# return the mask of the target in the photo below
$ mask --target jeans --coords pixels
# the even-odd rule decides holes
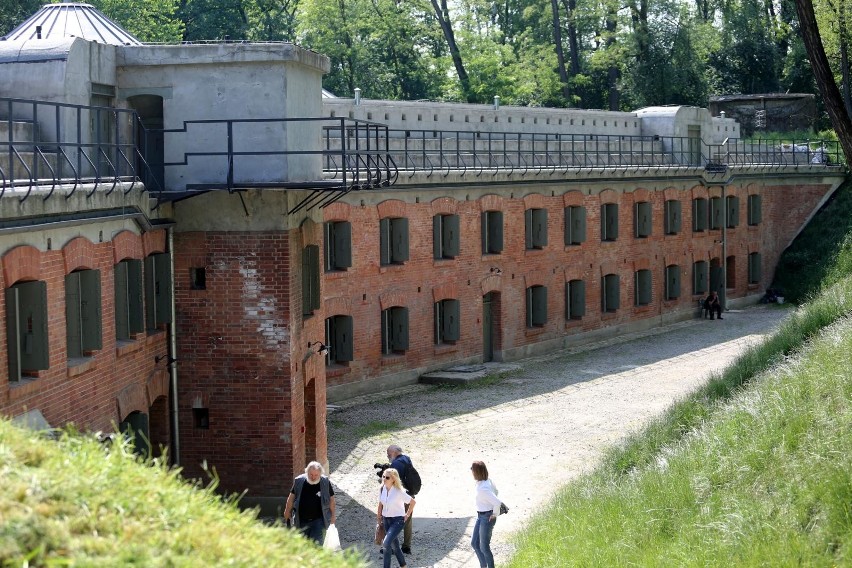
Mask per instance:
[[[405,517],[402,516],[398,517],[383,517],[383,522],[386,533],[385,537],[382,543],[382,548],[384,549],[383,560],[383,568],[390,568],[391,564],[391,553],[395,555],[400,566],[405,566],[406,562],[400,546],[398,537],[404,526],[405,522]]]
[[[323,517],[311,521],[303,522],[300,521],[300,531],[307,537],[322,545],[324,539],[325,525]]]
[[[477,556],[479,563],[482,568],[495,568],[494,559],[490,547],[492,532],[497,520],[489,521],[493,511],[477,512],[477,519],[473,530],[473,534],[471,544]]]

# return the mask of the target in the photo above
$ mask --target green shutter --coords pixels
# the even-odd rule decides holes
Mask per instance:
[[[543,248],[547,246],[548,239],[547,230],[547,209],[533,209],[532,212],[533,238],[533,246],[536,248]]]
[[[158,324],[171,322],[171,305],[172,301],[171,288],[171,255],[167,253],[154,254],[155,276],[156,274],[155,285],[156,317]],[[318,247],[314,246],[317,251],[317,262],[318,260]]]
[[[607,210],[607,236],[608,240],[618,240],[618,204],[609,204]]]
[[[354,361],[353,331],[353,318],[350,316],[336,316],[333,318],[334,336],[331,354],[335,361]]]
[[[14,382],[20,381],[21,377],[21,335],[22,327],[19,306],[19,291],[18,287],[6,288],[5,294],[7,346],[9,373],[9,381]]]
[[[318,310],[320,307],[321,296],[320,289],[320,253],[318,245],[308,245],[309,253],[310,272],[311,288],[311,306],[312,310]]]
[[[533,321],[534,325],[541,326],[545,325],[547,321],[547,314],[548,310],[547,299],[547,287],[543,286],[535,286],[533,289]]]
[[[727,196],[728,204],[727,228],[733,228],[739,225],[739,198],[736,196]]]
[[[312,314],[311,288],[310,263],[308,247],[304,247],[302,250],[301,263],[302,303],[302,312],[303,316],[308,316]]]
[[[572,235],[573,243],[579,244],[586,241],[586,211],[585,207],[572,207]]]
[[[391,242],[390,237],[390,218],[384,218],[380,220],[380,265],[388,265],[391,261],[391,255],[390,246]]]
[[[128,309],[128,324],[130,333],[139,333],[145,330],[143,275],[142,266],[142,260],[134,260],[123,261],[127,268],[127,287]]]
[[[441,302],[442,317],[441,326],[442,337],[446,341],[457,341],[460,337],[460,326],[459,322],[460,312],[460,301],[453,299],[448,299]]]
[[[722,225],[723,207],[724,205],[720,197],[713,197],[710,201],[711,216],[710,221],[710,229],[719,229]]]
[[[489,253],[489,235],[488,216],[488,212],[481,212],[481,246],[482,254],[484,255]]]
[[[640,202],[635,205],[634,210],[634,215],[635,237],[648,237],[651,233],[651,210],[650,203],[646,202]]]
[[[445,257],[454,258],[460,254],[460,219],[458,215],[448,215],[443,217],[442,228],[443,252]]]
[[[748,197],[748,223],[751,225],[757,225],[761,223],[762,219],[762,200],[761,195],[755,194]]]
[[[144,285],[145,307],[146,327],[149,331],[157,328],[156,291],[156,267],[153,256],[149,256],[145,258],[144,267]]]
[[[666,268],[666,295],[667,299],[671,300],[679,298],[680,294],[680,267],[676,265],[673,265]]]
[[[403,263],[409,259],[409,234],[408,236],[409,224],[407,218],[396,218],[391,220],[391,234],[392,242],[391,261],[395,263]]]
[[[128,266],[126,261],[122,261],[114,266],[114,271],[115,325],[116,339],[121,340],[130,338],[129,316],[130,304],[128,292]]]
[[[102,349],[102,325],[101,316],[102,312],[100,270],[94,270],[85,270],[80,272],[80,282],[81,304],[80,311],[83,331],[82,346],[84,353]]]
[[[406,351],[409,347],[409,333],[408,308],[396,307],[391,309],[391,316],[393,329],[392,336],[392,347],[394,351]]]
[[[641,306],[649,305],[651,302],[651,295],[652,282],[650,270],[643,270],[636,271],[635,276],[635,283],[636,305]]]
[[[490,219],[489,226],[489,236],[491,248],[489,252],[494,253],[501,253],[504,247],[503,240],[503,211],[494,211],[489,214]]]
[[[708,217],[707,200],[703,198],[698,198],[693,200],[693,231],[702,231],[706,230]]]
[[[333,238],[334,264],[331,268],[338,269],[344,269],[352,266],[352,254],[351,223],[347,222],[338,222],[333,224]]]
[[[720,292],[723,284],[722,279],[722,268],[719,266],[715,267],[710,267],[710,286],[709,291],[713,291]]]
[[[528,250],[534,248],[534,239],[533,216],[533,209],[526,209],[524,214],[525,236],[525,248]]]
[[[708,266],[706,261],[699,261],[694,263],[693,268],[693,294],[703,294],[708,291],[707,284]]]
[[[390,309],[386,309],[381,311],[381,336],[382,354],[388,354],[390,351],[390,335],[391,331],[390,326]]]
[[[81,343],[82,339],[80,308],[80,284],[79,273],[71,273],[65,277],[66,324],[67,354],[68,358],[82,357]]]
[[[603,311],[614,311],[620,308],[620,280],[617,274],[608,274],[602,280],[602,285],[604,292],[602,296],[602,307]]]
[[[433,218],[433,259],[440,259],[444,257],[443,236],[443,220],[441,215],[435,215]]]
[[[572,233],[574,229],[573,218],[572,214],[574,207],[564,207],[564,243],[566,246],[574,244],[574,241]]]
[[[21,336],[24,340],[22,344],[20,364],[22,371],[44,370],[49,368],[49,346],[47,300],[47,284],[43,281],[34,281],[19,284],[19,322],[26,327],[19,328]]]
[[[749,262],[750,284],[759,283],[762,277],[761,257],[760,253],[751,253],[749,256],[750,264]]]
[[[681,231],[682,215],[681,202],[677,200],[669,200],[665,202],[666,214],[666,234],[675,234]]]
[[[570,288],[571,300],[570,298],[571,314],[572,317],[581,317],[585,316],[586,299],[585,286],[585,281],[581,280],[575,280],[570,282]]]
[[[600,225],[601,240],[604,241],[608,240],[609,213],[609,209],[608,204],[602,204],[600,210]]]

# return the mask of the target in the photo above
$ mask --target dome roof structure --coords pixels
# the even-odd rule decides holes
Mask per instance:
[[[91,5],[80,3],[59,3],[46,5],[20,25],[0,39],[5,40],[26,40],[49,39],[53,40],[76,37],[91,41],[114,45],[141,45],[140,41]]]

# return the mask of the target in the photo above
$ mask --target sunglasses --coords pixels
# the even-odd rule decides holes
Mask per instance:
[[[385,479],[389,479],[393,478],[391,476],[383,475],[382,478]]]

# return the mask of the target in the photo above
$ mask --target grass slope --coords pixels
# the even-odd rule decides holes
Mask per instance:
[[[267,526],[256,520],[252,512],[241,512],[231,503],[226,503],[209,489],[198,489],[161,465],[141,462],[120,441],[107,448],[89,436],[64,432],[58,441],[49,440],[0,420],[0,566],[43,566],[118,567],[123,566],[168,567],[199,566],[353,567],[362,565],[356,557],[326,552],[279,526]]]

